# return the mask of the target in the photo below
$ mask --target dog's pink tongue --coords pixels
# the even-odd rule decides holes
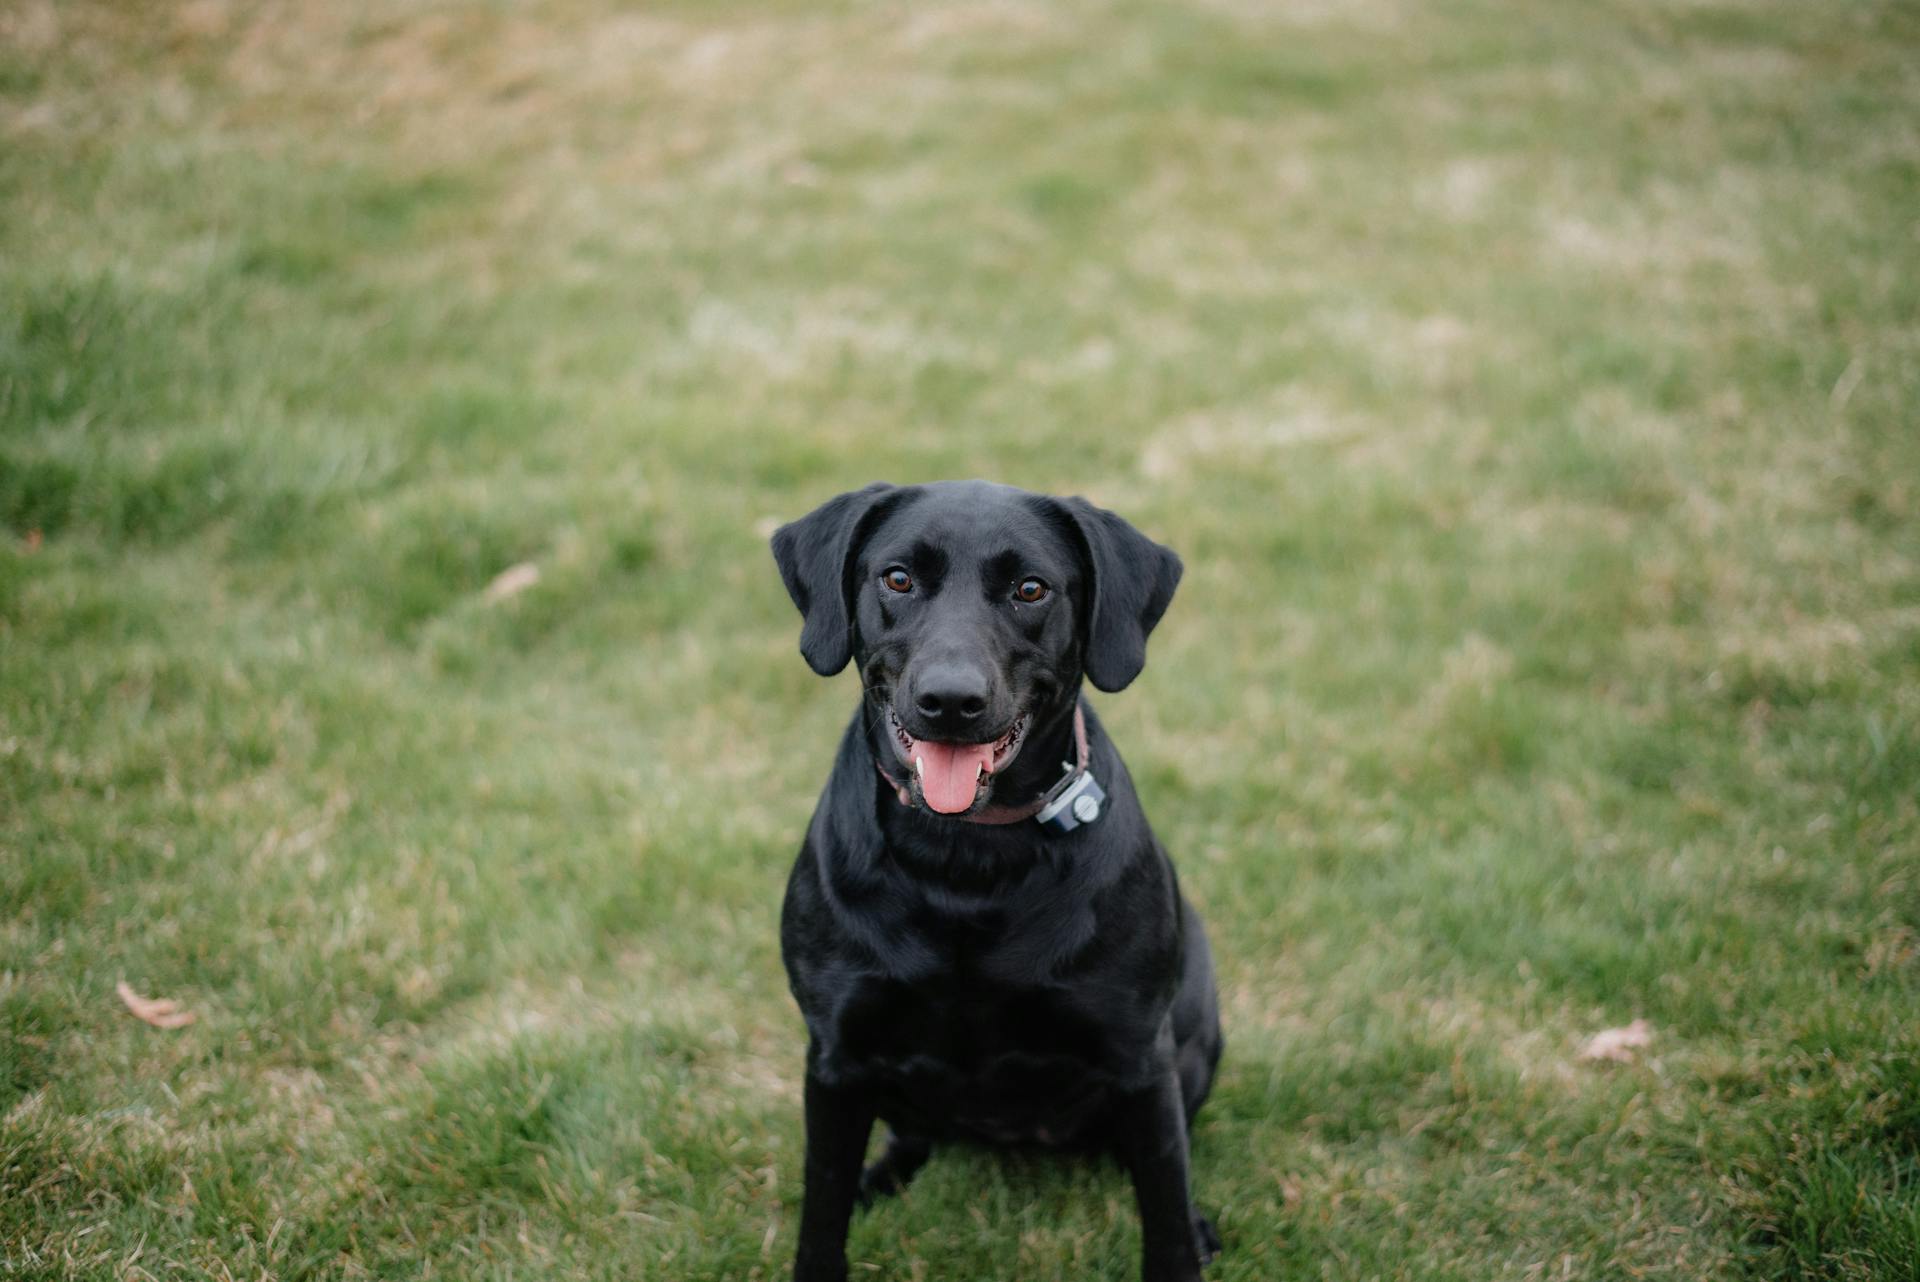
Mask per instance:
[[[924,763],[920,773],[922,793],[928,805],[937,812],[949,814],[962,812],[973,804],[979,771],[992,763],[993,744],[955,744],[916,740],[912,750]]]

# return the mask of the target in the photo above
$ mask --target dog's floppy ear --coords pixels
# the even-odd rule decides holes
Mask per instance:
[[[863,521],[874,512],[876,504],[896,487],[877,481],[861,489],[839,495],[801,519],[779,527],[771,538],[772,552],[787,591],[804,618],[800,649],[809,666],[821,676],[833,676],[845,667],[851,656],[851,624],[845,574]]]
[[[1092,573],[1084,668],[1093,685],[1104,692],[1117,692],[1131,683],[1145,666],[1147,637],[1169,606],[1183,571],[1182,561],[1172,550],[1149,539],[1121,517],[1078,497],[1063,502],[1085,544]]]

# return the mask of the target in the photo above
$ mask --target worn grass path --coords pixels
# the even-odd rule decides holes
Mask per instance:
[[[781,883],[854,689],[809,676],[763,538],[770,524],[865,480],[977,475],[1095,497],[1183,551],[1190,571],[1139,684],[1101,704],[1216,939],[1231,1049],[1195,1141],[1197,1194],[1229,1242],[1216,1279],[1916,1278],[1920,1261],[1920,14],[1908,3],[1846,2],[883,3],[69,3],[0,4],[0,1278],[778,1278],[798,1212],[800,1034],[773,946]],[[853,1232],[859,1278],[1129,1278],[1138,1234],[1119,1172],[952,1153]],[[1642,1016],[1655,1035],[1631,1064],[1579,1062],[1584,1037]],[[122,979],[197,1016],[174,1032],[137,1023],[113,994]],[[539,583],[495,604],[485,586],[524,561]]]

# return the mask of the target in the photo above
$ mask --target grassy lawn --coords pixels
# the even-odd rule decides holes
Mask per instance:
[[[1877,0],[1461,0],[502,3],[0,2],[0,1278],[779,1278],[798,1214],[800,1033],[774,945],[782,884],[856,687],[811,676],[764,540],[772,524],[863,482],[978,475],[1099,500],[1183,552],[1189,571],[1139,684],[1100,703],[1215,938],[1230,1047],[1194,1142],[1196,1191],[1229,1243],[1213,1279],[1920,1278],[1920,9]],[[1118,1169],[949,1153],[853,1231],[856,1278],[1131,1278],[1139,1245],[1131,1195]],[[1643,1017],[1653,1040],[1624,1064],[1581,1059],[1585,1038]],[[139,1023],[114,993],[121,980],[196,1017],[175,1031]],[[524,562],[539,581],[505,598],[487,585]]]

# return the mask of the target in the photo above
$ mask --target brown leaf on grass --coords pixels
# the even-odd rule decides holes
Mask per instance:
[[[1605,1060],[1617,1062],[1633,1062],[1633,1050],[1649,1045],[1652,1039],[1652,1026],[1643,1018],[1637,1018],[1628,1025],[1603,1030],[1590,1037],[1578,1054],[1581,1060]]]
[[[530,562],[523,562],[512,566],[501,572],[489,583],[483,593],[483,600],[489,604],[495,604],[517,595],[538,583],[541,575],[538,566]]]
[[[171,999],[154,999],[141,996],[125,981],[121,981],[116,988],[118,995],[132,1014],[153,1027],[164,1029],[175,1029],[193,1023],[196,1017],[192,1012],[181,1010],[176,1002]]]

